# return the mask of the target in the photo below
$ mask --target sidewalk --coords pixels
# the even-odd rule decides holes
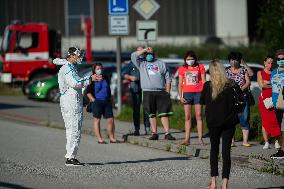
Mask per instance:
[[[144,127],[145,126],[141,125],[141,136],[134,136],[131,134],[133,131],[133,127],[132,123],[115,120],[116,131],[115,131],[117,139],[126,142],[136,145],[168,151],[201,158],[205,159],[209,158],[210,152],[210,144],[209,137],[205,135],[203,139],[205,145],[199,145],[198,140],[197,133],[191,133],[191,145],[187,146],[181,144],[184,139],[184,132],[177,130],[171,129],[171,133],[178,140],[172,141],[164,140],[164,134],[162,128],[158,128],[159,140],[155,141],[147,140],[151,135],[144,135]],[[277,151],[273,148],[273,144],[271,144],[271,149],[263,150],[261,145],[257,142],[250,142],[252,145],[252,147],[243,147],[241,142],[235,142],[236,147],[232,147],[232,162],[237,164],[243,166],[249,167],[254,169],[269,168],[277,167],[282,170],[284,170],[284,161],[280,160],[271,160],[269,156]],[[58,118],[58,116],[51,116],[54,115],[59,115],[57,114],[52,114],[48,119],[44,120],[37,117],[32,118],[28,116],[24,117],[25,116],[5,115],[0,112],[0,118],[5,118],[11,120],[35,124],[48,127],[64,129],[64,124],[63,120]],[[83,134],[93,135],[92,123],[93,119],[91,115],[84,111],[84,118],[82,130]],[[105,139],[107,139],[106,122],[103,118],[101,124],[102,130],[102,134]],[[33,120],[42,120],[36,122]],[[221,145],[220,147],[220,153],[221,151]]]

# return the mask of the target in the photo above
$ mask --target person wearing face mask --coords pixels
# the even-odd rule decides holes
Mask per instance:
[[[109,79],[104,75],[102,74],[103,70],[103,68],[102,64],[98,63],[97,63],[91,68],[95,76],[96,74],[96,80],[91,83],[87,88],[87,96],[89,100],[92,104],[92,111],[94,119],[94,131],[97,138],[99,144],[106,144],[106,143],[103,139],[100,130],[100,123],[102,115],[103,115],[106,120],[107,118],[107,129],[110,142],[111,143],[116,143],[117,141],[114,134],[115,129],[113,113],[112,108],[111,96],[111,92],[109,83]]]
[[[272,88],[272,101],[275,108],[276,114],[277,119],[280,126],[280,128],[282,135],[282,142],[281,147],[276,153],[271,156],[271,158],[276,159],[284,159],[284,106],[284,78],[284,49],[280,49],[282,50],[278,50],[276,54],[277,58],[277,62],[278,68],[277,68],[272,71],[270,80]],[[281,107],[280,103],[281,104],[283,105]]]
[[[230,52],[228,56],[228,61],[229,59],[230,66],[226,68],[226,73],[228,77],[229,78],[235,81],[240,87],[243,92],[244,90],[244,97],[246,105],[243,111],[240,115],[239,117],[243,135],[243,144],[241,144],[245,147],[249,147],[251,146],[248,142],[249,130],[250,126],[249,122],[250,110],[250,105],[248,100],[248,95],[246,95],[246,91],[248,91],[250,86],[250,82],[249,73],[248,69],[244,66],[241,66],[242,58],[242,54],[238,52]],[[235,146],[234,141],[233,141],[231,146]]]
[[[143,106],[145,110],[148,114],[152,131],[152,135],[148,140],[158,140],[159,136],[157,132],[157,123],[156,116],[160,117],[165,133],[165,140],[175,140],[175,138],[170,134],[169,116],[173,114],[172,110],[172,106],[171,102],[170,95],[171,80],[169,72],[164,62],[155,58],[155,55],[151,46],[143,49],[135,51],[131,55],[131,60],[138,69],[140,73],[140,80],[141,86],[143,93]],[[145,58],[141,58],[142,55]]]
[[[257,80],[260,87],[262,89],[261,94],[259,97],[259,103],[258,103],[262,121],[262,131],[265,144],[262,149],[268,149],[269,147],[268,136],[270,136],[274,138],[276,138],[275,143],[275,147],[276,149],[280,148],[280,146],[277,139],[280,135],[280,129],[279,124],[276,117],[275,111],[273,107],[267,109],[265,106],[264,101],[266,99],[268,99],[272,97],[272,88],[270,82],[272,63],[273,65],[273,57],[271,56],[266,56],[264,60],[264,69],[260,71],[258,71],[257,76]]]
[[[60,69],[58,73],[58,79],[60,94],[60,105],[63,118],[65,124],[66,132],[66,140],[67,138],[66,149],[67,152],[65,156],[66,160],[65,166],[83,166],[84,164],[80,163],[76,158],[77,153],[81,136],[81,132],[83,116],[83,99],[82,88],[88,85],[91,81],[96,79],[94,75],[91,76],[79,77],[77,69],[75,65],[80,62],[80,56],[81,52],[80,49],[74,47],[70,47],[67,54],[67,58],[63,65]]]
[[[181,103],[183,104],[185,113],[185,138],[184,145],[190,145],[190,133],[192,121],[192,108],[194,105],[195,111],[195,115],[197,123],[198,137],[198,143],[203,145],[202,134],[203,125],[202,116],[202,107],[200,104],[200,96],[203,89],[203,85],[206,81],[205,76],[205,69],[203,64],[197,62],[197,57],[194,51],[187,51],[184,57],[184,66],[179,67],[178,71],[179,79],[179,84],[178,89]]]

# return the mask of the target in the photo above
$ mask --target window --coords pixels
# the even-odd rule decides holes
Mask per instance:
[[[38,46],[39,37],[39,33],[35,32],[31,33],[23,33],[17,32],[16,37],[16,43],[15,50],[26,50],[32,48],[37,48]]]
[[[2,51],[7,52],[10,48],[11,41],[12,31],[11,31],[7,29],[6,29],[4,33],[4,35],[2,43],[2,48],[1,46]]]
[[[92,19],[93,11],[93,0],[79,0],[81,1],[75,0],[66,0],[67,7],[66,14],[66,21],[65,19],[66,25],[66,34],[67,36],[71,35],[74,36],[78,36],[83,35],[83,32],[81,30],[81,16],[90,16]]]

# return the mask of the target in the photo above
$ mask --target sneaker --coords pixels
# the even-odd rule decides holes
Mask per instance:
[[[282,147],[280,146],[278,140],[275,140],[275,148],[278,149]]]
[[[135,136],[140,136],[140,134],[139,130],[135,130],[133,134]]]
[[[176,140],[176,138],[174,137],[169,133],[165,135],[165,140]]]
[[[153,133],[151,137],[150,136],[149,140],[158,140],[159,136],[157,135],[159,134]]]
[[[269,149],[269,142],[265,142],[265,146],[264,144],[263,149]]]
[[[65,165],[68,166],[84,166],[84,164],[79,162],[77,159],[73,158],[69,159],[67,159]]]
[[[281,148],[279,151],[278,149],[278,152],[272,155],[271,156],[272,159],[284,159],[284,152]]]

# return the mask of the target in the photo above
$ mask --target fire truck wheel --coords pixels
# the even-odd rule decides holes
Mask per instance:
[[[59,88],[58,87],[54,87],[56,88],[53,88],[48,91],[47,98],[48,101],[55,103],[59,102],[60,96],[59,92]]]

